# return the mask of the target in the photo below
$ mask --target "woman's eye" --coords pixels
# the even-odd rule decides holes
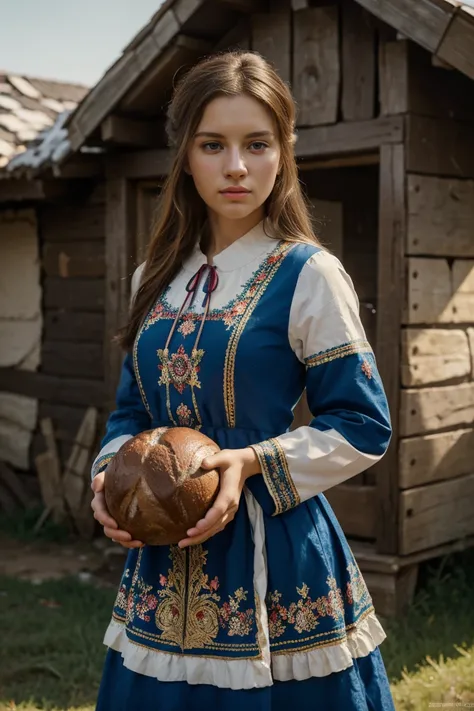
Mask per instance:
[[[210,150],[214,150],[217,148],[221,147],[221,144],[217,142],[210,142],[203,144],[203,148],[210,148]],[[261,147],[256,149],[259,150],[268,147],[266,143],[260,141],[256,141],[249,145],[254,146],[259,146]]]

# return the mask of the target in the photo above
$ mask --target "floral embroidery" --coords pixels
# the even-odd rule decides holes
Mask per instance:
[[[359,353],[372,353],[372,349],[369,343],[365,340],[359,339],[347,343],[310,356],[305,359],[305,363],[308,368],[317,366],[331,362],[336,359],[347,357],[347,356]]]
[[[254,618],[254,610],[250,609],[243,611],[239,611],[240,603],[246,599],[247,592],[241,588],[235,592],[223,606],[219,607],[220,597],[217,592],[219,588],[219,580],[215,576],[211,581],[204,571],[204,567],[207,561],[207,553],[201,545],[191,546],[187,551],[176,546],[170,546],[170,557],[172,564],[167,576],[160,574],[159,581],[161,588],[157,593],[158,602],[155,615],[156,626],[162,631],[161,639],[179,645],[183,650],[201,648],[212,643],[219,631],[219,626],[228,631],[229,636],[245,636],[250,634]],[[145,592],[149,600],[149,590]]]
[[[364,358],[362,365],[361,364],[361,369],[368,379],[372,379],[372,367],[369,362],[365,359]]]
[[[300,503],[300,498],[291,476],[284,451],[277,439],[273,438],[252,446],[258,458],[262,471],[265,482],[275,504],[275,510],[274,515],[279,514],[292,508]]]
[[[369,605],[372,605],[372,599],[366,584],[359,568],[355,562],[351,562],[347,568],[350,576],[350,580],[346,586],[346,599],[348,603],[354,606],[354,613],[356,616]]]
[[[135,615],[144,621],[149,622],[151,618],[150,617],[149,612],[156,609],[158,602],[158,600],[156,596],[150,593],[152,586],[146,584],[142,578],[137,579],[137,586],[139,590],[138,599],[135,603]]]
[[[177,330],[180,333],[185,337],[188,335],[192,334],[195,330],[196,328],[196,322],[188,318],[184,320]]]
[[[202,387],[197,375],[199,371],[199,364],[204,354],[204,350],[201,349],[193,351],[191,357],[185,352],[184,346],[180,345],[176,353],[173,353],[170,358],[168,349],[159,349],[157,353],[161,363],[159,367],[161,374],[159,385],[163,384],[168,385],[172,384],[181,395],[186,386],[197,387]]]
[[[269,595],[269,628],[270,636],[275,638],[284,634],[288,625],[293,625],[294,629],[300,633],[312,631],[319,623],[319,618],[329,616],[338,621],[344,618],[344,604],[341,592],[334,577],[329,576],[326,581],[330,590],[327,596],[322,596],[313,601],[309,594],[309,587],[304,583],[301,588],[296,588],[300,598],[297,602],[292,602],[287,608],[280,604],[281,594],[277,591]]]
[[[126,612],[127,608],[128,596],[128,590],[124,580],[129,578],[130,573],[130,569],[127,568],[124,573],[122,579],[116,598],[114,605],[114,607]]]
[[[194,423],[194,419],[191,410],[182,402],[178,407],[176,411],[178,418],[178,422],[180,426],[189,427],[193,428]]]
[[[239,610],[240,603],[247,600],[247,592],[241,587],[234,593],[234,597],[229,595],[229,602],[224,603],[220,610],[219,624],[224,630],[227,626],[229,636],[245,636],[250,634],[254,619],[254,610],[248,608],[245,612]]]
[[[299,633],[309,632],[315,629],[323,617],[332,617],[336,622],[343,623],[345,618],[345,603],[354,606],[354,615],[358,614],[372,602],[370,595],[359,569],[353,562],[347,568],[351,579],[346,586],[345,596],[337,585],[337,581],[333,576],[329,576],[326,581],[329,588],[328,594],[313,600],[309,594],[310,588],[304,583],[301,588],[296,588],[300,598],[297,602],[293,602],[287,607],[281,603],[282,594],[277,591],[268,593],[267,600],[270,638],[275,639],[282,636],[290,625]]]

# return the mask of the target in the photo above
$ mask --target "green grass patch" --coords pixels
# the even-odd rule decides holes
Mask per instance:
[[[39,585],[0,577],[0,627],[2,639],[0,650],[0,709],[14,709],[16,703],[20,709],[68,709],[89,704],[93,708],[99,683],[105,653],[102,638],[109,620],[116,591],[82,583],[75,578],[46,582]]]

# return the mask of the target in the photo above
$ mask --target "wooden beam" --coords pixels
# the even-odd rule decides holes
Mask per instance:
[[[104,404],[104,388],[101,380],[80,378],[60,377],[49,375],[42,373],[9,368],[0,368],[0,391],[13,393],[50,402],[63,403],[67,405],[95,405],[102,408]]]
[[[192,66],[201,57],[212,52],[212,43],[207,41],[179,34],[171,44],[163,50],[148,68],[142,72],[118,104],[117,111],[124,114],[145,115],[155,116],[162,112],[162,105],[169,100],[169,89],[173,84],[178,74],[183,68]]]
[[[104,142],[126,146],[151,147],[159,145],[164,140],[164,126],[162,121],[143,121],[115,115],[110,115],[101,123],[101,137]]]
[[[303,159],[340,154],[361,153],[379,149],[382,145],[395,143],[397,144],[403,142],[403,121],[401,117],[385,118],[385,117],[361,122],[346,122],[324,127],[302,128],[298,130],[298,138],[295,148],[295,157]]]
[[[447,29],[455,8],[444,0],[385,0],[355,0],[367,10],[380,19],[403,34],[407,38],[411,39],[432,52],[436,50],[443,36]]]
[[[376,467],[377,507],[377,551],[384,553],[397,553],[398,513],[398,420],[400,389],[400,344],[402,317],[405,289],[404,265],[405,226],[405,173],[403,145],[391,145],[381,147],[379,198],[378,287],[377,301],[376,350],[379,371],[383,381],[391,412],[393,433],[391,443],[385,456]]]
[[[448,176],[468,178],[474,178],[474,132],[470,123],[458,122],[447,119],[433,118],[424,116],[410,115],[406,117],[407,126],[406,131],[407,139],[406,144],[407,172],[440,176]]]
[[[0,179],[0,203],[26,201],[43,201],[64,195],[67,192],[68,186],[60,180],[48,180],[48,181],[32,179],[10,177],[4,177]]]
[[[105,293],[105,325],[104,358],[106,398],[106,405],[110,411],[114,408],[115,395],[123,359],[123,351],[111,340],[125,323],[128,315],[130,294],[130,282],[135,249],[134,240],[136,217],[135,192],[130,182],[125,178],[110,177],[107,182],[106,191],[106,237],[105,244],[106,266]]]
[[[474,79],[474,17],[465,14],[461,12],[457,12],[454,16],[435,55],[441,60],[447,63],[472,79]]]
[[[385,116],[402,114],[408,112],[409,102],[409,72],[408,41],[398,40],[400,41],[381,41],[379,47],[379,95],[381,115]]]
[[[375,108],[375,82],[376,34],[371,15],[352,0],[344,0],[342,7],[342,96],[341,103],[343,120],[348,121],[373,119]]]
[[[107,167],[107,172],[109,177],[134,179],[149,179],[167,175],[169,171],[173,157],[171,151],[164,149],[156,149],[152,150],[131,152],[108,156]]]

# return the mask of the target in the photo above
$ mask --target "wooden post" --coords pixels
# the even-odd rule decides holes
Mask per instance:
[[[377,311],[377,328],[376,351],[378,365],[390,406],[393,431],[392,440],[388,451],[377,467],[376,483],[377,491],[377,551],[383,553],[397,553],[399,492],[398,487],[398,423],[400,392],[400,349],[402,314],[405,296],[404,256],[406,223],[404,145],[400,144],[382,146],[380,155],[379,214]]]
[[[126,178],[113,176],[109,174],[107,178],[106,191],[106,236],[105,245],[106,267],[105,290],[105,324],[104,369],[106,405],[109,411],[115,407],[115,393],[124,356],[123,351],[112,340],[120,327],[125,323],[129,307],[130,282],[134,252],[135,214],[135,192],[131,183]]]

